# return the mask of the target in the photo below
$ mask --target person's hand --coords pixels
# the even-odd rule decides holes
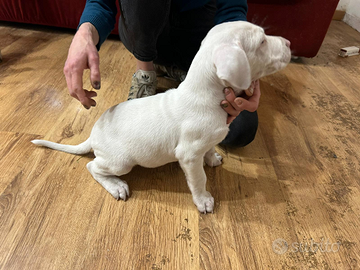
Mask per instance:
[[[89,23],[84,23],[79,28],[73,39],[69,49],[68,56],[64,68],[64,72],[69,92],[71,96],[79,100],[86,109],[90,109],[91,106],[95,106],[96,102],[92,98],[97,96],[97,92],[83,89],[83,73],[85,69],[90,69],[90,78],[91,84],[94,89],[100,89],[100,82],[99,57],[96,45],[99,40],[99,36],[95,27]]]
[[[255,80],[250,87],[254,88],[252,96],[248,96],[252,91],[244,91],[245,94],[242,95],[242,97],[236,97],[234,91],[229,87],[225,88],[224,91],[225,95],[225,99],[221,103],[222,108],[228,113],[227,124],[229,124],[239,115],[241,111],[246,110],[250,112],[256,111],[258,107],[261,94],[260,89],[260,85],[259,80]]]

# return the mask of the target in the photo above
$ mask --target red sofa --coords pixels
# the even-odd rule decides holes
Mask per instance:
[[[324,38],[339,0],[248,0],[249,9],[248,16],[248,20],[265,28],[267,34],[274,35],[279,35],[284,37],[291,41],[291,46],[294,56],[312,57],[316,56]],[[87,0],[0,0],[0,21],[7,21],[51,26],[76,29],[86,1]],[[117,34],[117,23],[114,30],[113,34]]]
[[[263,27],[267,34],[282,36],[291,41],[291,49],[294,56],[315,57],[318,52],[324,39],[336,8],[339,0],[248,0],[249,9],[247,19],[251,22]]]

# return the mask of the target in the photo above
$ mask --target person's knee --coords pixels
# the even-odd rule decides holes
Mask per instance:
[[[234,148],[243,147],[251,143],[254,139],[256,135],[258,127],[258,116],[256,111],[252,113],[247,111],[243,111],[230,125],[230,130],[227,136],[220,144],[220,145]]]

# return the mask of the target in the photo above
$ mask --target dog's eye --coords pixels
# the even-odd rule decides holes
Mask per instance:
[[[265,38],[261,43],[261,45],[265,44],[266,40]]]

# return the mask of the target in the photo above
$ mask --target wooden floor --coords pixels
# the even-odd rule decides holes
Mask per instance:
[[[62,70],[73,33],[46,28],[23,28],[18,25],[0,23],[0,46],[3,56],[0,71],[0,269],[204,269],[360,269],[360,189],[360,57],[338,58],[338,48],[360,44],[360,34],[342,22],[333,22],[318,56],[312,59],[302,59],[292,63],[283,71],[263,79],[261,83],[262,95],[259,110],[259,130],[253,143],[242,149],[218,149],[224,156],[223,167],[207,168],[208,188],[216,200],[215,214],[201,215],[193,204],[183,173],[176,162],[153,170],[137,167],[124,177],[133,192],[127,202],[117,201],[93,180],[85,167],[91,156],[75,156],[34,146],[29,141],[38,137],[75,145],[87,138],[94,123],[104,111],[112,105],[126,100],[131,76],[135,68],[134,59],[117,40],[107,40],[100,51],[102,84],[97,100],[98,106],[88,111],[68,94]],[[85,87],[91,87],[86,73]]]

